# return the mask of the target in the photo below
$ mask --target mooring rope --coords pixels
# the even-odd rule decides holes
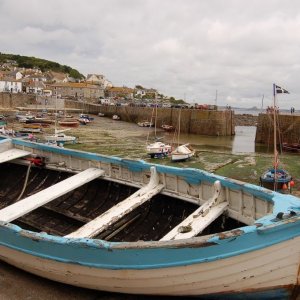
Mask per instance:
[[[30,171],[32,163],[31,165],[31,162],[28,166],[27,172],[26,175],[25,180],[22,191],[21,192],[17,200],[18,201],[20,200],[23,195],[27,185]]]

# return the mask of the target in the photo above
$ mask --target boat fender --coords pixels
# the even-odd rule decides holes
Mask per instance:
[[[291,210],[289,213],[290,214],[284,214],[283,212],[279,212],[276,216],[276,219],[274,219],[278,221],[279,220],[288,219],[288,218],[296,216],[297,214],[296,212]]]

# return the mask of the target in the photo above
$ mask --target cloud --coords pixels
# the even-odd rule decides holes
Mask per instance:
[[[98,73],[103,74],[116,85],[134,86],[138,84],[159,89],[161,93],[179,98],[186,97],[187,101],[213,103],[218,90],[218,105],[258,106],[264,94],[267,100],[272,98],[272,83],[275,82],[291,91],[289,98],[289,106],[296,106],[300,91],[298,81],[300,69],[299,57],[300,49],[300,1],[290,0],[288,4],[278,0],[253,1],[249,2],[234,0],[187,1],[181,0],[101,0],[75,1],[65,0],[29,0],[25,1],[9,0],[1,0],[0,5],[0,52],[40,57],[78,68],[81,73]]]

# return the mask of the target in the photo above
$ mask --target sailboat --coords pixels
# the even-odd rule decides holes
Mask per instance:
[[[192,147],[188,144],[186,144],[180,145],[180,132],[181,114],[181,108],[179,111],[178,123],[177,142],[177,146],[175,150],[171,152],[171,160],[175,162],[180,161],[184,161],[188,159],[193,156],[194,156],[195,152],[195,150],[191,148]]]
[[[279,161],[277,147],[277,121],[278,109],[276,105],[276,98],[277,94],[281,93],[285,93],[289,94],[288,91],[280,87],[273,83],[273,107],[272,111],[273,117],[273,135],[274,151],[273,166],[263,173],[260,177],[260,185],[269,189],[276,191],[282,191],[289,190],[291,193],[291,189],[294,184],[292,177],[287,171],[279,166]]]
[[[159,138],[157,138],[156,130],[157,126],[157,101],[155,101],[155,105],[153,108],[152,115],[150,123],[152,124],[153,123],[152,121],[153,117],[155,118],[154,123],[155,138],[155,142],[153,143],[148,144],[149,134],[148,132],[146,151],[147,153],[151,158],[163,158],[167,156],[171,153],[172,149],[172,146],[159,141]]]
[[[76,137],[74,136],[69,136],[64,133],[66,131],[72,129],[70,128],[62,130],[58,130],[57,127],[57,112],[55,115],[55,129],[54,134],[50,135],[46,135],[44,138],[47,142],[54,143],[58,144],[59,145],[66,143],[75,143],[76,141]],[[56,96],[56,100],[57,102],[57,98]],[[56,106],[57,108],[57,105]]]

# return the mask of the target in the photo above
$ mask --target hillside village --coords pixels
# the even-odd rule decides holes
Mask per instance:
[[[96,74],[89,74],[83,79],[73,78],[68,73],[56,72],[51,70],[43,71],[39,68],[31,68],[19,67],[16,61],[7,59],[0,64],[0,93],[23,93],[40,96],[49,97],[55,97],[63,99],[70,99],[80,101],[84,101],[88,103],[111,104],[128,104],[137,102],[141,103],[157,98],[166,105],[170,105],[170,101],[175,100],[173,97],[166,97],[160,94],[157,90],[150,88],[150,89],[137,85],[133,88],[114,86],[104,75]]]

